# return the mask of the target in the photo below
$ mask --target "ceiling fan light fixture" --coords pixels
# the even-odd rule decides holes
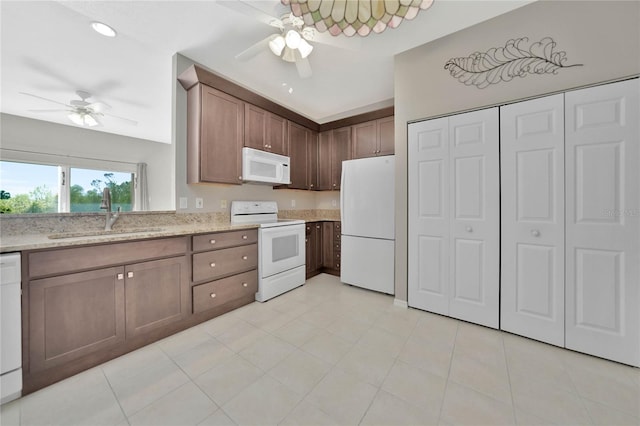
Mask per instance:
[[[278,35],[278,36],[269,41],[269,47],[273,54],[277,56],[281,56],[282,52],[286,45],[285,38],[280,35]]]
[[[98,123],[93,116],[86,114],[88,115],[84,115],[84,121],[85,125],[90,126],[88,127],[93,127],[98,125]]]
[[[313,50],[313,46],[309,44],[306,40],[302,39],[298,47],[300,54],[303,59],[308,57],[309,55]]]
[[[98,122],[92,116],[88,114],[84,114],[77,112],[73,112],[68,115],[68,118],[75,124],[83,127],[87,126],[90,127],[97,126]]]
[[[297,49],[300,45],[301,41],[303,40],[299,32],[295,30],[290,30],[286,33],[285,37],[285,41],[287,46],[291,49]]]
[[[296,55],[295,54],[296,50],[286,47],[284,48],[284,54],[283,52],[282,58],[284,61],[289,62],[295,63],[297,59]]]
[[[97,32],[102,35],[106,37],[115,37],[117,34],[115,30],[111,27],[106,24],[105,24],[101,22],[95,21],[91,23],[92,28]]]

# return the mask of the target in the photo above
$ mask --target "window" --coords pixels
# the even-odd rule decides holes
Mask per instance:
[[[104,188],[109,188],[111,193],[112,209],[120,207],[122,211],[132,211],[134,206],[135,192],[135,174],[130,171],[118,171],[93,168],[72,167],[68,165],[57,165],[7,161],[0,161],[0,213],[22,214],[29,213],[84,212],[99,212]],[[120,169],[131,169],[134,165],[120,166]]]

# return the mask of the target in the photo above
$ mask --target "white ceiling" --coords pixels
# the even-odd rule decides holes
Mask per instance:
[[[172,57],[177,52],[254,91],[319,123],[391,105],[393,96],[393,58],[396,54],[522,6],[532,0],[470,1],[436,0],[430,9],[420,12],[414,20],[404,22],[397,28],[363,38],[340,36],[338,41],[344,48],[317,43],[309,58],[313,71],[311,79],[299,79],[295,65],[280,60],[267,50],[244,62],[233,57],[258,41],[278,31],[255,18],[263,13],[279,17],[283,7],[278,0],[231,2],[225,1],[13,1],[1,0],[0,4],[1,76],[1,112],[71,125],[64,113],[33,113],[30,109],[56,109],[56,104],[19,94],[25,92],[66,103],[75,98],[75,90],[82,89],[92,93],[91,101],[102,101],[112,106],[110,113],[137,121],[139,125],[133,126],[105,116],[102,131],[167,143],[171,142]],[[101,21],[116,29],[118,37],[111,39],[99,35],[90,28],[91,21]]]

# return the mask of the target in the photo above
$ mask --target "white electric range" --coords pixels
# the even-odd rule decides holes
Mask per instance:
[[[231,225],[248,224],[258,224],[258,246],[259,254],[258,273],[259,277],[256,301],[263,302],[304,284],[305,280],[305,228],[303,220],[289,219],[278,219],[277,215],[278,211],[277,202],[273,201],[233,201],[231,205]]]

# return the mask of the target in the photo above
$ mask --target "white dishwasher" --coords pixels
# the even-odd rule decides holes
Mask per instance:
[[[21,396],[22,384],[21,353],[21,260],[20,253],[0,254],[0,404],[13,400]]]

